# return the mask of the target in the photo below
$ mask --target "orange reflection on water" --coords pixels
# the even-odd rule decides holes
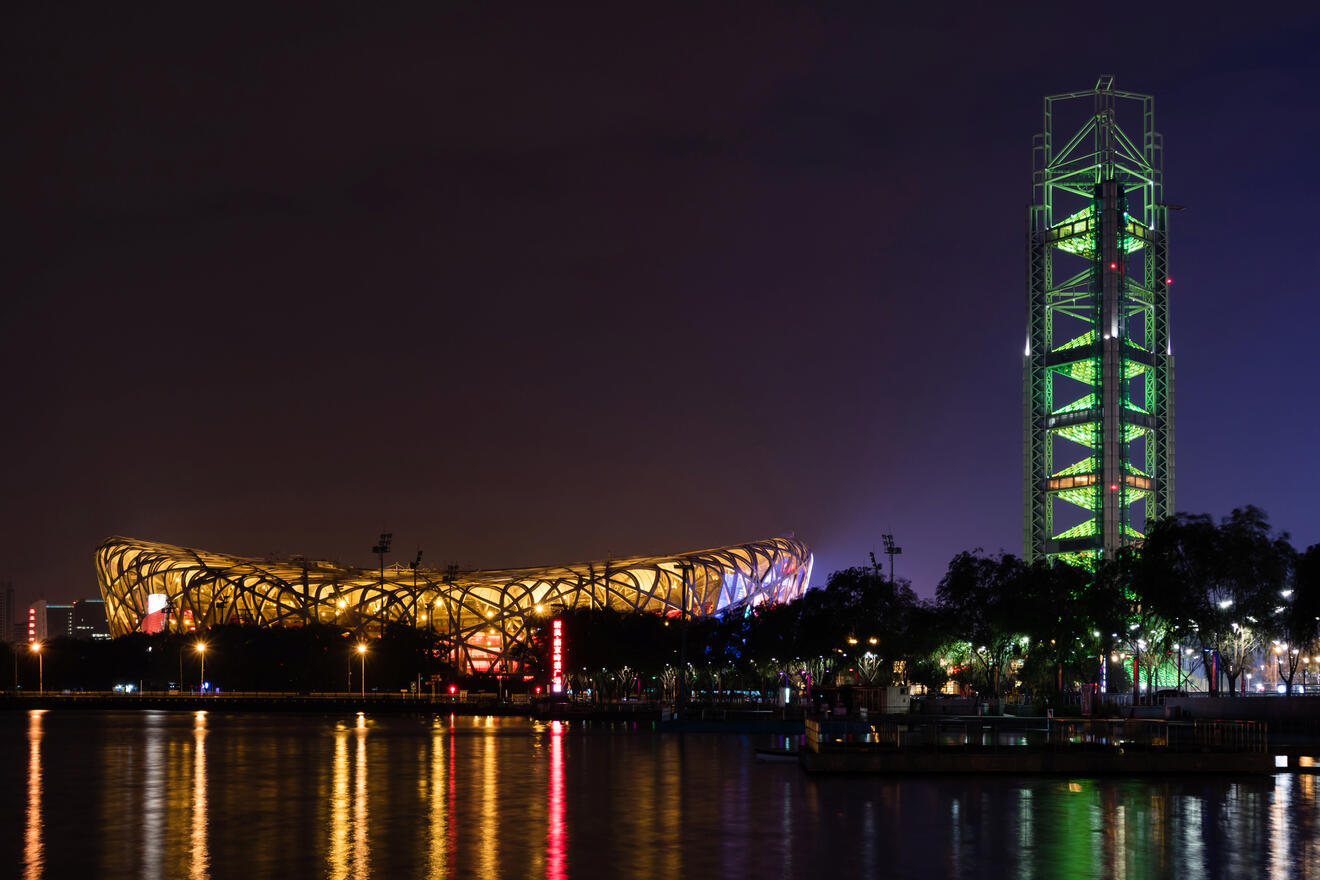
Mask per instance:
[[[349,877],[365,878],[370,876],[368,795],[367,728],[365,716],[359,712],[354,729],[356,739],[351,772],[347,729],[342,723],[336,726],[330,802],[330,844],[327,856],[329,876],[335,880],[345,880]]]
[[[36,880],[42,876],[44,867],[43,819],[42,812],[42,771],[41,760],[42,716],[46,710],[39,709],[29,711],[28,741],[29,745],[29,758],[27,780],[27,798],[25,818],[24,849],[24,880]]]
[[[482,736],[482,758],[480,818],[481,836],[479,846],[480,877],[490,878],[499,877],[499,855],[497,843],[499,839],[497,800],[499,782],[496,755],[498,737],[491,735]],[[487,715],[484,727],[492,728],[493,718]]]
[[[354,876],[362,880],[370,876],[368,832],[367,777],[367,732],[365,716],[359,712],[356,732],[357,738],[354,799],[354,849],[353,854]]]
[[[445,743],[442,728],[437,720],[432,727],[429,784],[427,795],[430,819],[429,836],[429,876],[434,879],[448,876],[447,852],[448,834],[447,823]]]
[[[348,875],[349,790],[347,733],[341,724],[336,728],[332,768],[331,813],[330,817],[329,876],[335,880],[344,880]]]
[[[204,880],[209,874],[207,795],[206,740],[206,711],[200,710],[195,713],[194,729],[193,779],[190,847],[191,851],[190,876],[196,880]]]
[[[563,880],[567,877],[566,868],[565,801],[564,788],[563,724],[559,721],[551,721],[549,778],[547,804],[547,847],[546,870],[547,880]]]
[[[164,866],[165,847],[160,844],[166,838],[166,797],[168,790],[166,779],[167,765],[165,723],[165,713],[149,711],[144,718],[144,731],[142,804],[139,810],[141,829],[142,877],[153,880],[165,877]]]

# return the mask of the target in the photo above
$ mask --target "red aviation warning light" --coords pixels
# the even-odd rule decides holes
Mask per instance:
[[[563,693],[563,643],[562,620],[557,618],[552,621],[551,668],[551,693],[556,694]]]

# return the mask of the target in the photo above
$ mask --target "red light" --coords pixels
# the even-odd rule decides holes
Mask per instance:
[[[1166,285],[1171,284],[1172,284],[1172,279],[1170,278],[1166,278],[1166,282],[1165,280]]]
[[[1115,484],[1111,484],[1110,487],[1110,491],[1116,491],[1119,485]]]
[[[448,690],[451,695],[455,694],[457,692],[457,688],[455,684],[450,684]]]
[[[535,692],[538,696],[541,692],[541,688],[539,685],[535,687]]]
[[[1110,267],[1111,270],[1117,269],[1117,264],[1113,262],[1111,262]]]

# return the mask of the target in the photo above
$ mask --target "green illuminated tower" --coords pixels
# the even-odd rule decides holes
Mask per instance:
[[[1167,211],[1162,192],[1162,136],[1154,130],[1153,97],[1114,89],[1112,76],[1103,76],[1093,89],[1045,97],[1043,131],[1035,138],[1034,198],[1029,210],[1027,332],[1024,362],[1024,552],[1027,559],[1049,558],[1087,565],[1142,537],[1144,523],[1174,513],[1173,370],[1168,318]]]

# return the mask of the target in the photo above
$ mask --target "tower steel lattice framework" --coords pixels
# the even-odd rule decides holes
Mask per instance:
[[[1163,143],[1154,126],[1153,97],[1114,89],[1112,76],[1102,76],[1093,89],[1044,97],[1044,126],[1034,142],[1034,199],[1029,209],[1027,331],[1024,365],[1024,553],[1028,560],[1045,558],[1087,565],[1143,537],[1139,525],[1174,513],[1173,359],[1169,333],[1168,212],[1162,193]]]

